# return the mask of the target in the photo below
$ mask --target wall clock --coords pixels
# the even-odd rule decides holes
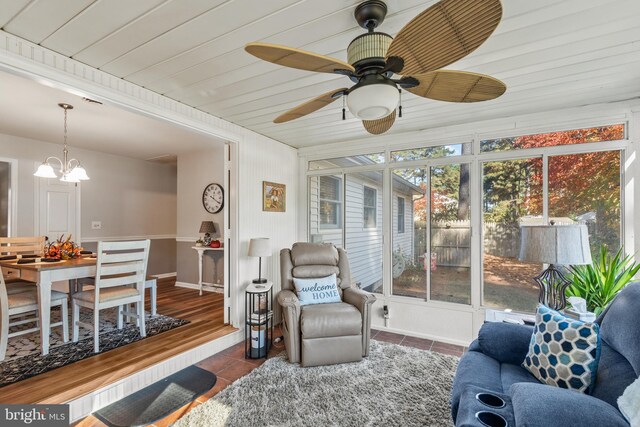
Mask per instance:
[[[203,205],[206,211],[213,214],[220,212],[224,206],[224,191],[221,185],[216,183],[212,183],[205,187],[202,198]]]

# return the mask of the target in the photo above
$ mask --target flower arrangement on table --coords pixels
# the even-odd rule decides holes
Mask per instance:
[[[65,240],[63,234],[60,238],[53,242],[45,243],[45,248],[44,252],[45,256],[49,258],[66,260],[80,257],[83,249],[71,240],[71,234]]]

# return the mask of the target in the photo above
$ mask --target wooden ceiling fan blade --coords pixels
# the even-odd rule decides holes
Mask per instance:
[[[281,45],[254,42],[246,45],[245,50],[249,53],[263,60],[279,65],[303,70],[328,73],[333,73],[339,70],[344,71],[340,74],[345,74],[344,70],[355,72],[354,68],[349,64],[334,58],[329,57]]]
[[[413,75],[412,77],[418,80],[420,84],[406,90],[416,95],[427,98],[443,101],[467,103],[485,101],[497,98],[503,94],[506,90],[506,85],[501,81],[490,76],[476,73],[447,70],[439,70],[423,74]]]
[[[382,119],[372,120],[363,120],[362,122],[365,129],[371,134],[377,135],[382,134],[386,132],[391,128],[395,121],[396,117],[396,112],[395,110],[390,114]]]
[[[276,118],[273,122],[276,123],[282,123],[302,117],[316,111],[333,102],[345,93],[349,89],[345,88],[336,89],[314,98],[287,111]]]
[[[422,12],[400,30],[388,49],[387,58],[395,56],[403,59],[404,65],[401,74],[413,76],[442,68],[468,55],[478,48],[493,32],[501,20],[502,14],[502,6],[500,0],[442,0]]]

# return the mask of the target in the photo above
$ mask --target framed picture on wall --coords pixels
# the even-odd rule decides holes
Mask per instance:
[[[286,212],[286,185],[265,181],[263,181],[263,211],[276,212]]]

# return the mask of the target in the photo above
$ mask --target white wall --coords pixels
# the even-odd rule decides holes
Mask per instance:
[[[279,259],[279,251],[284,248],[290,248],[298,239],[297,232],[298,212],[298,161],[297,150],[248,130],[243,130],[243,140],[238,145],[239,152],[238,179],[237,187],[239,222],[238,226],[239,236],[239,248],[238,283],[231,286],[238,286],[237,306],[242,314],[244,309],[244,290],[251,280],[258,276],[258,259],[247,256],[249,242],[252,237],[270,237],[272,255],[270,259],[263,259],[263,276],[274,282],[274,298],[280,288]],[[262,210],[262,181],[286,184],[286,212],[266,212]]]
[[[198,264],[196,252],[192,248],[198,238],[203,236],[198,232],[202,221],[213,221],[216,226],[217,234],[211,238],[223,240],[224,208],[220,213],[212,214],[205,210],[202,203],[202,195],[206,186],[212,183],[218,183],[224,187],[224,144],[213,141],[211,147],[205,150],[182,154],[178,155],[177,214],[177,281],[193,285],[198,283]],[[207,252],[204,261],[203,276],[207,282],[224,284],[224,258],[222,252]],[[228,202],[228,194],[225,194],[225,206]]]

